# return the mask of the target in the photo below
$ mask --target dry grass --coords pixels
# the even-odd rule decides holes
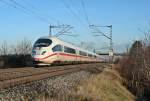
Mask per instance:
[[[80,84],[82,85],[78,86],[75,93],[77,94],[75,95],[81,95],[85,97],[89,97],[92,98],[92,101],[134,101],[134,96],[123,86],[122,86],[121,82],[121,78],[118,73],[114,70],[109,68],[106,68],[101,74],[97,75],[93,75],[88,79],[82,83]]]
[[[134,101],[135,99],[135,97],[123,86],[122,85],[122,79],[117,71],[113,68],[105,68],[103,72],[99,74],[94,74],[92,75],[87,79],[81,82],[75,89],[71,91],[66,94],[60,95],[55,99],[55,98],[50,100],[49,98],[45,101]]]

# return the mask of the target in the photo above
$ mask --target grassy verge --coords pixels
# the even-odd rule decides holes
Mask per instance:
[[[133,95],[123,86],[122,85],[122,79],[119,74],[120,73],[117,73],[115,69],[109,68],[105,68],[103,72],[99,74],[94,74],[92,75],[87,79],[83,81],[73,90],[67,94],[66,94],[59,96],[57,100],[56,99],[50,100],[53,101],[133,101],[135,100]]]

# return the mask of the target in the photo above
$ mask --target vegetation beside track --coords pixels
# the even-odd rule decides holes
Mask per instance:
[[[93,74],[88,78],[85,80],[81,81],[79,85],[74,89],[68,93],[63,95],[58,96],[58,98],[54,99],[49,98],[49,101],[134,101],[135,96],[131,94],[122,84],[122,79],[118,72],[115,69],[111,68],[105,68],[104,71],[99,74]]]
[[[135,41],[127,54],[127,56],[124,56],[120,61],[118,67],[119,67],[118,70],[119,71],[121,76],[125,78],[125,82],[124,83],[129,90],[136,96],[136,100],[139,101],[149,101],[150,99],[150,45],[148,42],[147,44],[141,41]]]
[[[17,68],[27,66],[32,66],[33,65],[32,62],[33,61],[30,54],[22,55],[12,54],[14,55],[8,55],[0,56],[0,69],[11,68]]]

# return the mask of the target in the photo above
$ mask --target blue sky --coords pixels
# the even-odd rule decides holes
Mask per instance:
[[[103,37],[93,37],[93,35],[88,27],[88,24],[86,20],[85,14],[81,5],[81,0],[12,0],[26,8],[26,10],[20,7],[19,7],[10,0],[1,0],[0,3],[0,43],[6,41],[12,44],[17,42],[22,39],[26,38],[34,42],[38,38],[42,36],[47,36],[49,31],[48,29],[49,23],[54,25],[58,24],[71,24],[74,28],[70,31],[74,34],[78,34],[79,36],[75,38],[67,36],[59,36],[64,40],[71,42],[75,44],[80,44],[81,41],[93,44],[93,48],[94,47],[98,49],[103,47],[108,46],[108,40]],[[124,49],[121,47],[126,47],[127,44],[132,43],[135,39],[139,39],[143,37],[143,34],[137,29],[139,28],[144,29],[148,28],[148,24],[150,21],[150,6],[149,8],[150,0],[84,0],[85,7],[89,20],[91,24],[102,25],[113,25],[113,42],[118,52],[119,51]],[[72,14],[64,4],[63,1],[70,7],[77,17],[77,18]],[[101,31],[105,32],[109,32],[109,30],[105,28],[101,28]],[[45,22],[40,20],[37,16],[44,18]]]

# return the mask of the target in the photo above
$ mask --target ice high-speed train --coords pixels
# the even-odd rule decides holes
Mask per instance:
[[[98,62],[102,61],[101,57],[95,53],[88,51],[79,47],[77,47],[71,44],[61,40],[56,37],[41,37],[35,42],[32,50],[32,54],[31,54],[35,64],[38,66],[38,65],[42,65],[61,64],[66,64],[81,63]]]

